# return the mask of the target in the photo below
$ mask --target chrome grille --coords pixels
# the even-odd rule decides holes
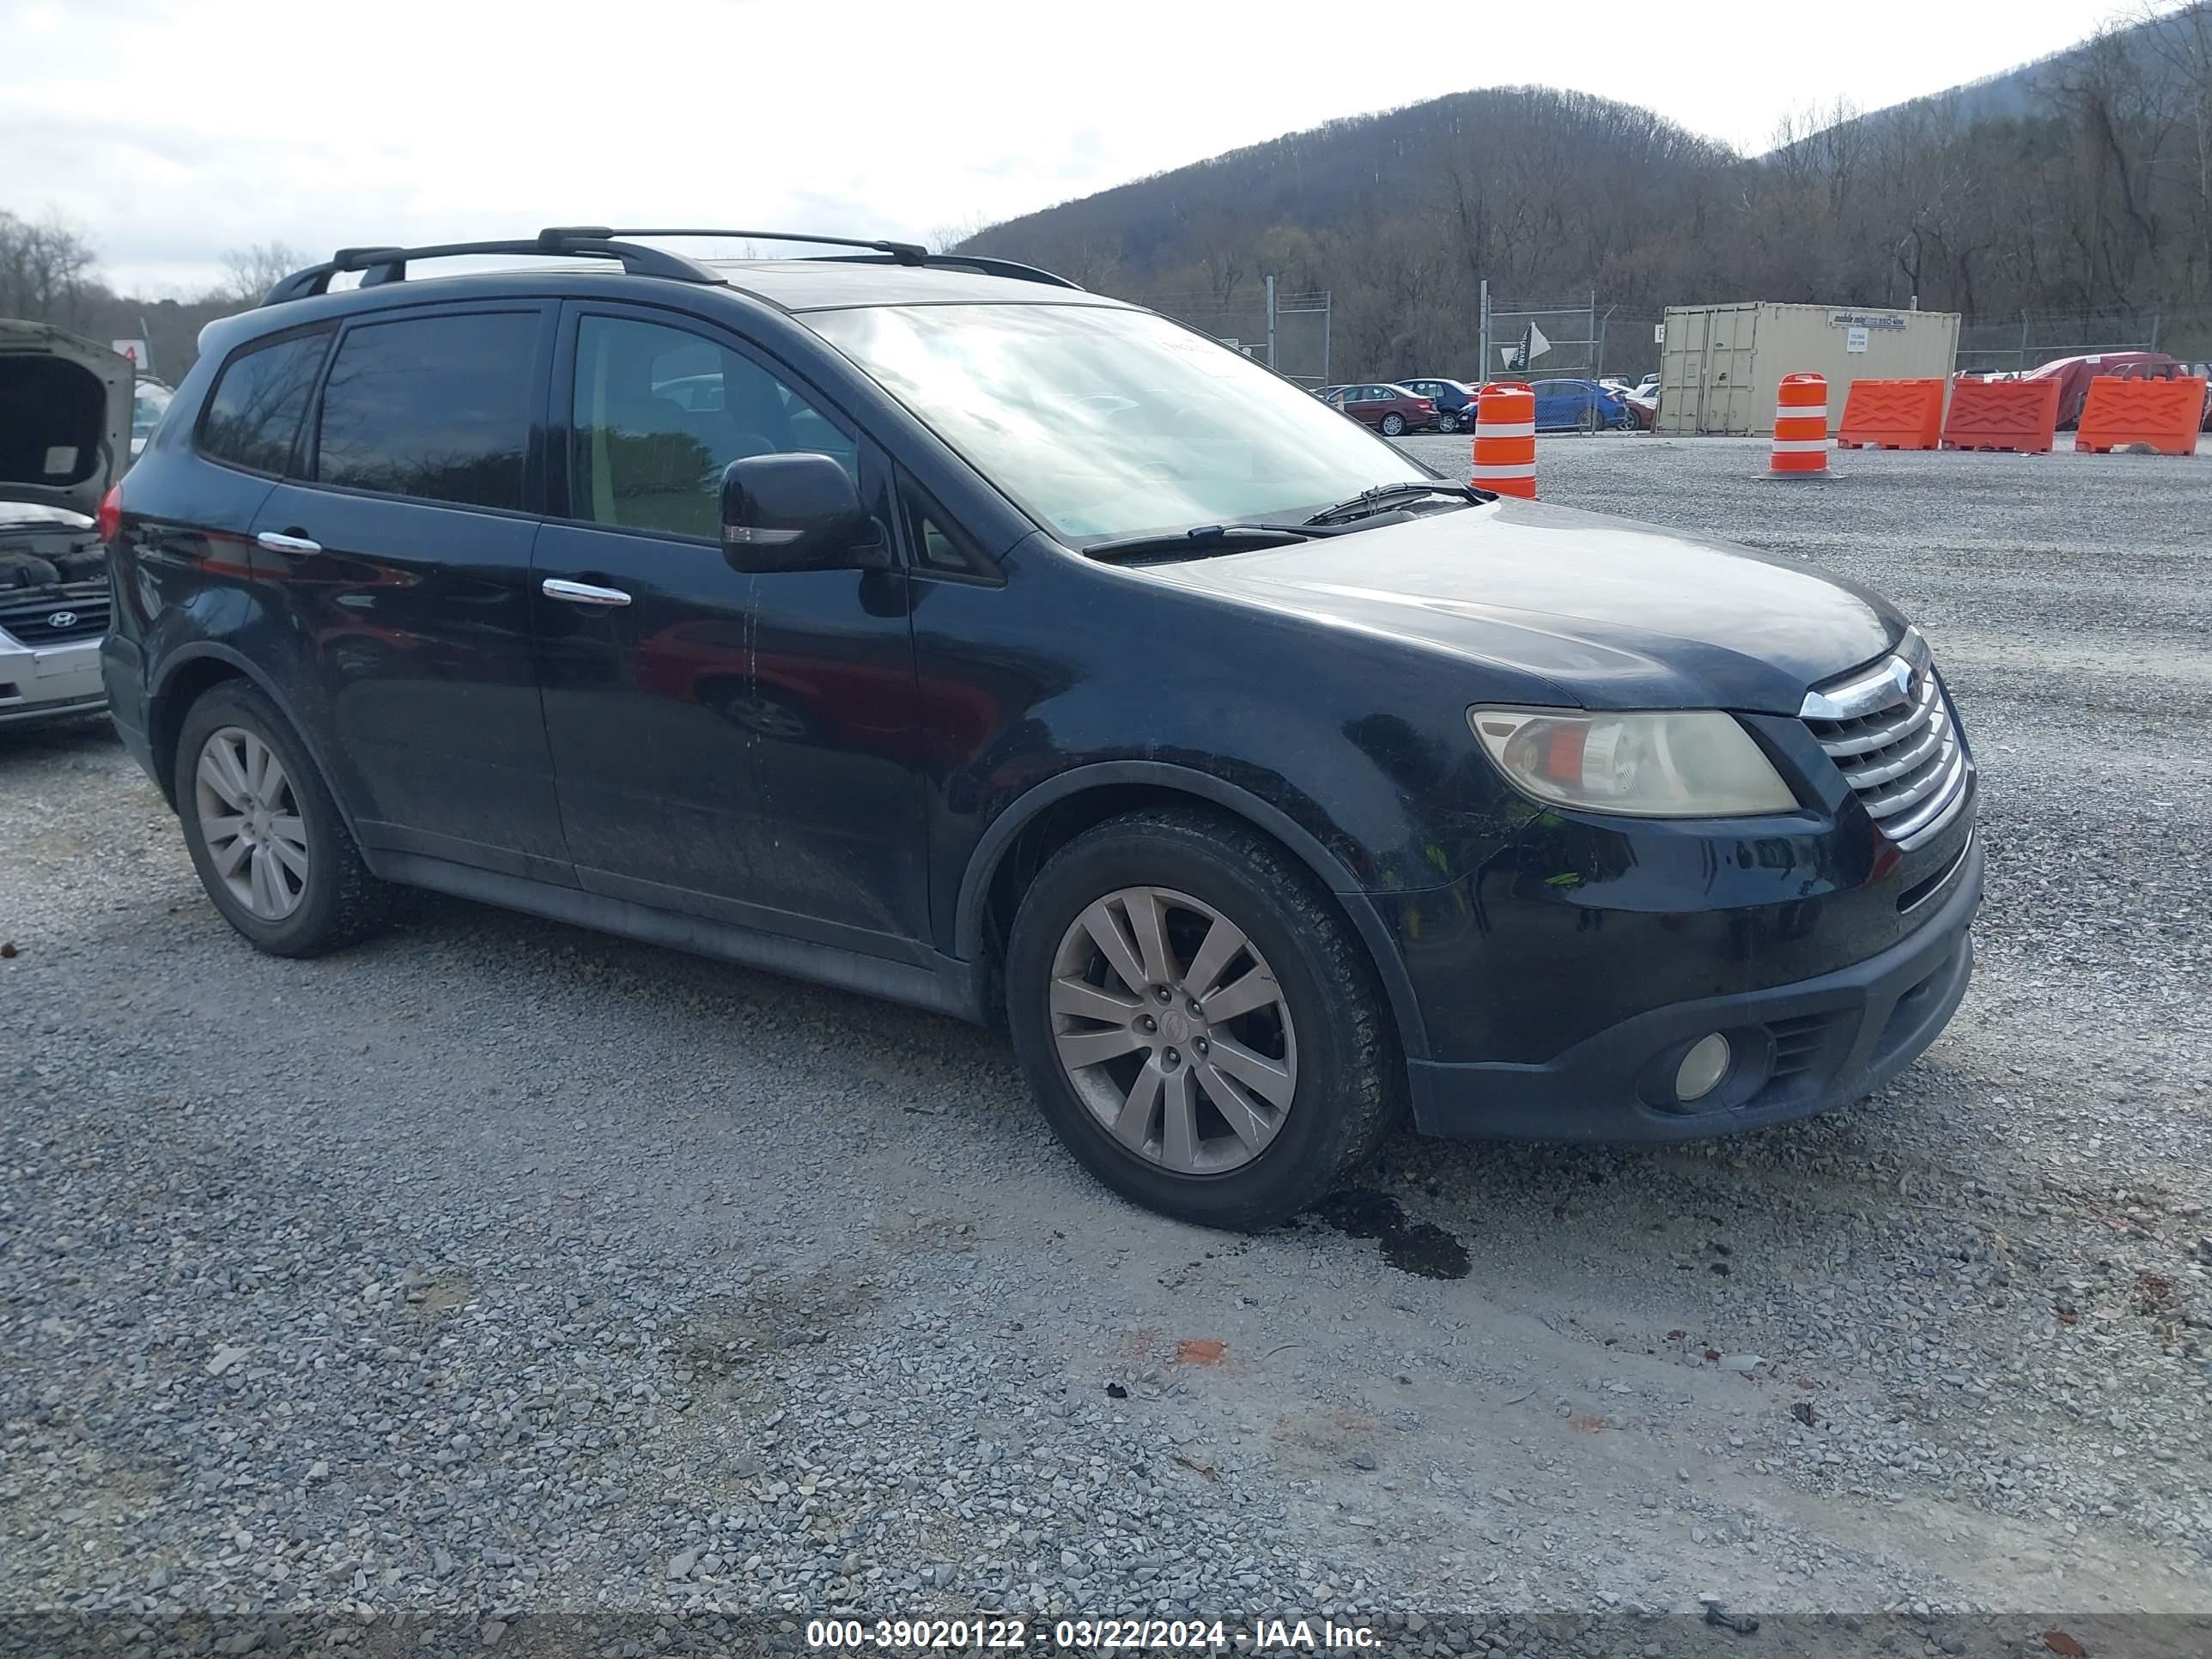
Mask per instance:
[[[9,597],[0,589],[0,629],[25,646],[39,647],[100,636],[107,630],[110,601],[106,582],[93,584],[76,584],[47,591],[48,597],[33,599]]]
[[[1916,629],[1908,631],[1898,651],[1873,667],[1807,696],[1800,714],[1888,839],[1910,852],[1935,837],[1952,821],[1965,803],[1970,768],[1955,720],[1929,659],[1926,644]]]

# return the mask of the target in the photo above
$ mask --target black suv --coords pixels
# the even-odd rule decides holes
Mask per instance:
[[[1407,1108],[1429,1133],[1578,1139],[1693,1136],[1791,1119],[1863,1096],[1929,1045],[1964,994],[1981,879],[1972,758],[1923,640],[1882,599],[1789,562],[1635,523],[1490,495],[1438,475],[1246,358],[1172,322],[1027,268],[877,242],[794,260],[703,264],[634,239],[712,234],[578,228],[510,243],[344,251],[211,329],[171,415],[109,505],[115,611],[104,674],[125,739],[172,803],[213,903],[258,948],[306,956],[362,936],[394,884],[432,888],[1007,1026],[1042,1109],[1075,1155],[1122,1194],[1194,1222],[1263,1225],[1322,1195]],[[480,252],[556,254],[537,268],[425,278],[424,262]]]

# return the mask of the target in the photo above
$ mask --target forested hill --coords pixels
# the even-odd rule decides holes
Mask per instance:
[[[1264,276],[1333,293],[1340,367],[1352,374],[1409,372],[1419,362],[1472,362],[1471,296],[1480,278],[1509,298],[1551,299],[1588,290],[1632,315],[1677,303],[1749,298],[1964,310],[1970,317],[2144,307],[2212,307],[2212,0],[2102,33],[2056,57],[1980,83],[1869,115],[1845,108],[1785,125],[1768,154],[1746,158],[1644,110],[1573,92],[1525,88],[1471,91],[1288,135],[981,230],[961,246],[1042,264],[1108,293],[1211,295],[1239,304]]]

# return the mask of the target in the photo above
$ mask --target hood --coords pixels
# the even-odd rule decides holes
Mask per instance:
[[[129,453],[134,381],[132,365],[125,356],[48,325],[0,319],[0,500],[61,507],[91,517]]]
[[[1808,687],[1879,657],[1903,635],[1905,619],[1879,596],[1790,561],[1676,531],[1544,503],[1505,498],[1484,505],[1282,548],[1146,568],[1144,573],[1188,587],[1414,641],[1544,683],[1491,694],[1598,708],[1712,707],[1796,715]]]

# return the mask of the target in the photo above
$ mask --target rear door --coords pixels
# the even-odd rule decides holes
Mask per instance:
[[[1771,430],[1773,398],[1770,397],[1764,415],[1753,407],[1751,398],[1759,308],[1756,306],[1717,307],[1710,313],[1704,344],[1701,376],[1705,393],[1697,429],[1702,433],[1740,435]]]
[[[705,322],[651,308],[570,302],[554,380],[564,462],[555,477],[556,509],[537,548],[538,629],[547,717],[568,844],[587,890],[896,959],[926,961],[927,859],[908,579],[904,570],[801,570],[750,575],[732,568],[719,545],[720,479],[730,460],[765,453],[826,453],[844,465],[890,533],[889,464],[819,395],[739,337]],[[562,598],[575,583],[605,598]]]
[[[560,823],[531,640],[530,560],[544,490],[544,411],[556,307],[546,301],[519,300],[376,312],[347,321],[329,361],[301,474],[272,489],[254,521],[255,556],[289,598],[295,625],[312,647],[300,695],[327,745],[365,844],[574,884]]]

